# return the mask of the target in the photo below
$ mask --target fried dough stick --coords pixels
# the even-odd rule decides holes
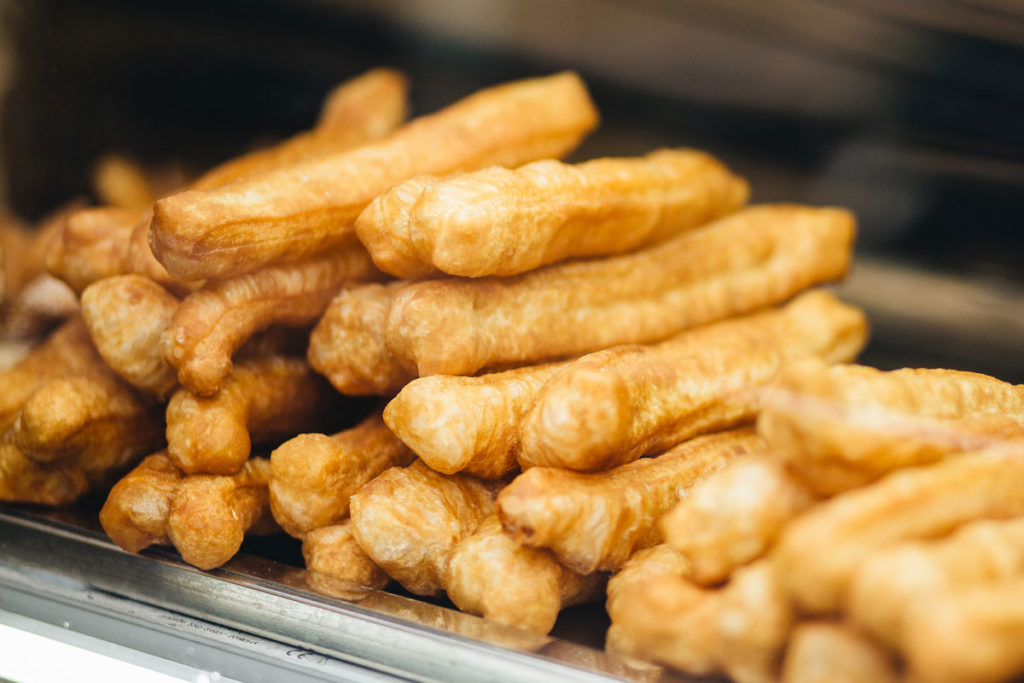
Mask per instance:
[[[1024,517],[1008,520],[976,522],[962,527],[948,537],[937,541],[902,544],[871,556],[861,565],[854,575],[847,604],[847,613],[854,622],[889,645],[899,648],[903,643],[907,623],[913,610],[931,601],[934,596],[946,595],[965,588],[1024,576]]]
[[[81,296],[82,314],[91,338],[103,360],[119,375],[134,386],[162,397],[167,396],[178,384],[175,372],[163,359],[159,352],[159,342],[181,302],[160,285],[145,277],[137,275],[121,275],[100,280],[88,286]]]
[[[102,209],[116,209],[131,212],[145,211],[162,193],[151,183],[145,170],[136,162],[118,154],[107,154],[100,158],[93,168],[92,177],[93,190],[102,204],[107,205]]]
[[[138,212],[115,207],[84,208],[67,216],[60,238],[55,240],[47,255],[47,267],[50,273],[63,281],[77,294],[81,294],[86,287],[95,281],[122,273],[124,261],[127,255],[132,232],[138,219]]]
[[[493,514],[482,522],[475,533],[459,542],[452,551],[445,574],[445,587],[449,597],[461,610],[480,615],[487,619],[546,635],[551,630],[561,609],[597,599],[602,594],[606,576],[599,574],[581,575],[559,564],[547,551],[522,547],[504,533],[497,517]]]
[[[1024,635],[1024,578],[1018,577],[1010,580],[963,589],[930,597],[929,602],[914,612],[908,627],[904,654],[913,680],[928,683],[984,683],[1015,679],[1024,671],[1024,649],[1020,646]]]
[[[433,469],[449,475],[461,471],[478,477],[491,479],[504,477],[518,470],[519,432],[520,424],[548,379],[568,364],[564,362],[525,367],[473,377],[438,375],[416,379],[406,385],[388,404],[384,412],[384,419],[393,432]]]
[[[175,467],[164,451],[148,457],[112,488],[100,513],[100,521],[107,534],[119,546],[134,553],[154,544],[173,545],[186,562],[205,570],[221,566],[236,554],[246,533],[259,534],[273,533],[277,529],[269,513],[267,490],[270,466],[265,457],[248,460],[239,473],[229,476],[207,475],[186,475]]]
[[[245,359],[237,364],[220,391],[212,397],[201,397],[182,387],[172,397],[166,410],[168,454],[174,464],[186,473],[233,474],[240,470],[249,457],[251,444],[315,429],[325,410],[332,405],[333,393],[310,369],[306,363],[298,359],[275,355]]]
[[[414,377],[388,350],[385,337],[386,324],[394,296],[403,283],[391,283],[386,285],[373,284],[344,289],[330,302],[323,316],[310,335],[308,359],[311,366],[326,377],[339,392],[351,395],[389,395],[397,392]]]
[[[59,464],[55,465],[40,464],[26,457],[15,445],[12,430],[8,429],[0,435],[0,500],[7,502],[29,503],[53,506],[57,506],[71,503],[85,495],[94,485],[95,479],[80,467]]]
[[[357,586],[378,589],[384,588],[390,580],[387,574],[371,560],[359,545],[353,534],[351,520],[345,519],[338,523],[309,531],[303,539],[302,552],[307,570],[320,576],[310,577],[315,587],[321,575]],[[330,587],[331,581],[325,581],[326,586]]]
[[[348,515],[350,497],[378,475],[390,467],[410,465],[415,456],[385,425],[379,413],[375,413],[356,426],[328,437],[322,434],[301,434],[279,446],[271,455],[270,504],[275,518],[285,531],[296,538],[303,538],[313,530],[334,524]]]
[[[553,377],[543,388],[521,426],[520,465],[563,467],[580,471],[598,471],[630,462],[645,454],[661,452],[694,435],[720,430],[756,417],[756,388],[773,378],[790,359],[812,356],[832,362],[852,360],[866,343],[867,325],[863,312],[839,302],[829,293],[818,291],[804,294],[782,307],[690,330],[657,345],[616,347],[584,356]]]
[[[852,216],[844,210],[780,205],[750,208],[645,251],[598,260],[560,264],[515,277],[472,280],[449,279],[412,283],[399,289],[389,315],[386,340],[391,351],[420,376],[436,374],[471,374],[485,367],[534,361],[598,350],[619,344],[658,342],[685,329],[779,302],[813,284],[842,276],[848,264],[854,229]]]
[[[436,595],[444,589],[448,560],[457,543],[472,534],[484,519],[493,512],[496,486],[465,475],[443,475],[432,470],[420,461],[404,468],[392,467],[373,480],[350,498],[350,512],[354,533],[360,545],[374,562],[409,591],[418,595]]]
[[[29,229],[18,219],[5,211],[0,211],[0,305],[16,294],[31,276],[24,272],[26,264],[22,263],[21,255],[26,249],[31,237]]]
[[[790,456],[790,466],[810,486],[825,495],[863,485],[897,468],[932,463],[950,454],[990,447],[1006,440],[1024,440],[1024,386],[1015,386],[984,375],[948,370],[905,369],[887,372],[861,366],[838,366],[831,368],[809,361],[789,368],[772,383],[765,397],[758,428],[769,443]]]
[[[782,683],[897,683],[901,678],[890,656],[876,644],[848,625],[836,622],[817,621],[800,623],[793,631],[785,656],[781,677]]]
[[[620,569],[634,551],[658,543],[661,534],[656,522],[697,483],[723,467],[734,457],[763,450],[763,443],[752,429],[741,429],[701,437],[688,441],[657,457],[641,460],[600,473],[582,474],[555,468],[537,467],[528,469],[500,493],[497,504],[498,514],[507,533],[526,546],[550,548],[561,563],[583,574]]]
[[[301,263],[292,263],[266,267],[248,274],[209,283],[183,300],[161,340],[161,350],[164,360],[177,370],[180,383],[195,393],[209,395],[217,391],[232,368],[231,356],[252,334],[271,325],[305,326],[317,320],[341,287],[382,278],[363,247],[353,239],[350,243]]]
[[[847,598],[850,584],[859,567],[874,553],[904,541],[941,536],[962,524],[986,518],[1002,518],[1024,515],[1024,449],[1017,447],[1002,451],[971,454],[929,466],[898,471],[871,485],[842,494],[807,511],[784,529],[771,555],[788,592],[804,610],[810,613],[824,613],[837,610]]]
[[[618,629],[623,639],[637,648],[637,655],[667,664],[691,674],[703,675],[724,671],[741,683],[777,680],[779,661],[794,618],[791,604],[777,584],[770,566],[763,561],[739,569],[722,589],[703,589],[679,575],[657,574],[618,589],[611,613],[614,628]]]
[[[734,569],[762,556],[771,546],[789,521],[813,504],[815,497],[787,472],[784,465],[777,456],[767,454],[740,458],[730,462],[721,470],[696,483],[687,496],[661,518],[660,525],[666,543],[689,559],[692,565],[690,578],[702,585],[710,585],[726,579]]]
[[[660,150],[639,158],[608,158],[593,160],[574,166],[551,160],[537,161],[514,170],[494,167],[427,184],[421,178],[411,181],[420,191],[399,187],[374,201],[358,218],[355,229],[381,269],[399,277],[413,279],[441,272],[461,276],[514,275],[565,259],[617,253],[659,242],[736,210],[747,201],[748,185],[711,156],[694,150]],[[387,211],[378,210],[378,203],[390,204]],[[405,200],[405,208],[394,205]]]
[[[497,165],[511,166],[568,152],[596,125],[597,115],[581,80],[573,73],[564,73],[544,78],[530,79],[482,90],[436,113],[416,119],[380,141],[349,151],[268,171],[213,190],[185,192],[157,201],[150,239],[154,253],[172,275],[185,279],[234,276],[274,262],[299,260],[345,240],[354,231],[352,223],[369,202],[396,183],[422,173],[442,174]]]

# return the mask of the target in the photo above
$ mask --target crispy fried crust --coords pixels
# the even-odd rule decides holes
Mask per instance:
[[[838,366],[831,368],[809,361],[786,369],[766,392],[757,427],[769,443],[790,456],[790,465],[810,487],[827,494],[858,487],[898,468],[935,462],[950,454],[986,448],[1008,440],[1024,440],[1024,386],[1015,386],[984,375],[947,370],[907,369],[885,372],[862,366]]]
[[[201,287],[203,281],[187,281],[172,277],[154,255],[149,245],[149,234],[152,217],[152,209],[146,211],[133,227],[128,246],[121,269],[125,273],[130,273],[143,276],[159,284],[178,296],[182,296]]]
[[[445,574],[445,587],[449,597],[460,609],[505,624],[545,634],[551,630],[562,608],[596,599],[602,592],[605,577],[598,574],[583,576],[562,566],[546,551],[523,547],[503,533],[499,520],[493,514],[482,522],[476,532],[460,541],[452,551]]]
[[[504,529],[514,538],[528,546],[550,548],[562,564],[584,574],[598,570],[613,571],[620,568],[635,550],[657,543],[661,534],[655,522],[699,481],[720,469],[735,456],[761,451],[764,446],[752,429],[742,429],[697,438],[682,444],[658,457],[637,461],[605,472],[584,474],[554,468],[534,467],[519,475],[498,497],[497,507]]]
[[[516,471],[520,424],[547,380],[567,364],[551,363],[471,377],[437,375],[414,380],[405,386],[384,410],[384,421],[424,462],[437,471],[450,474],[462,471],[483,478],[502,478]]]
[[[47,254],[47,267],[50,273],[65,282],[76,294],[80,294],[90,284],[104,278],[121,274],[130,243],[132,231],[139,218],[138,212],[114,207],[99,207],[79,210],[68,216],[59,239],[55,240]]]
[[[100,280],[88,286],[81,296],[82,314],[91,338],[103,360],[119,375],[134,386],[162,397],[166,396],[178,385],[176,374],[159,354],[159,342],[180,303],[178,299],[152,280],[139,275],[121,275]]]
[[[848,266],[854,230],[852,215],[843,210],[776,205],[750,208],[645,251],[610,258],[556,265],[511,278],[449,279],[411,283],[398,290],[388,318],[387,343],[392,353],[421,376],[436,374],[470,374],[489,366],[523,363],[604,349],[617,344],[657,342],[688,328],[776,303],[815,283],[841,277]]]
[[[405,468],[391,467],[350,498],[350,512],[356,538],[363,549],[381,568],[408,590],[418,595],[435,595],[443,590],[448,561],[452,551],[461,540],[471,535],[494,508],[495,486],[464,475],[443,475],[432,470],[419,460]]]
[[[411,464],[415,456],[384,424],[379,413],[375,413],[356,426],[328,437],[322,434],[301,434],[281,445],[271,455],[270,501],[274,517],[286,532],[298,538],[303,538],[312,530],[334,524],[348,515],[350,497],[387,468]]]
[[[269,266],[245,275],[209,283],[183,300],[161,340],[161,353],[165,361],[176,369],[180,383],[195,393],[207,396],[217,392],[232,368],[231,356],[252,334],[273,324],[296,326],[308,325],[317,320],[342,286],[381,278],[361,244],[353,240],[335,250],[300,263]]]
[[[850,619],[887,644],[898,647],[903,644],[906,625],[913,611],[930,602],[933,598],[977,585],[992,583],[1024,575],[1024,517],[1009,520],[983,521],[963,526],[948,537],[937,541],[902,544],[870,556],[857,570],[853,578],[847,608]]]
[[[536,159],[559,156],[571,149],[598,121],[582,81],[575,74],[565,73],[549,77],[520,81],[483,90],[432,115],[418,118],[380,141],[334,155],[273,170],[213,190],[185,192],[157,201],[150,239],[153,251],[171,274],[184,279],[233,276],[280,260],[297,260],[338,243],[353,232],[352,223],[370,201],[396,183],[421,173],[444,173],[476,169],[491,165],[517,165]]]
[[[387,285],[371,284],[342,290],[329,305],[310,336],[308,359],[313,368],[327,377],[338,391],[351,395],[393,395],[415,377],[388,350],[385,338],[386,323],[394,295],[402,283],[392,283]]]
[[[697,328],[654,346],[620,346],[584,356],[547,382],[522,424],[519,463],[524,466],[558,466],[581,471],[596,471],[623,464],[646,454],[660,452],[692,436],[729,427],[754,418],[757,411],[756,388],[771,379],[791,359],[812,356],[831,361],[850,361],[861,350],[867,338],[867,323],[861,310],[839,303],[830,293],[808,292],[783,307]]]
[[[212,397],[201,397],[182,387],[172,397],[166,410],[168,453],[173,463],[187,473],[234,474],[240,470],[249,457],[251,444],[315,429],[324,409],[330,405],[330,390],[312,372],[304,361],[282,356],[267,356],[242,360],[237,364],[220,391]]]
[[[1018,447],[999,451],[971,454],[929,466],[898,471],[869,486],[842,494],[809,510],[785,528],[771,555],[787,590],[803,609],[811,613],[823,613],[837,610],[847,597],[850,583],[859,566],[873,553],[903,541],[940,536],[962,524],[980,519],[1010,517],[1024,514],[1024,450]]]
[[[891,658],[881,647],[847,624],[836,622],[817,621],[799,624],[793,631],[786,653],[781,676],[782,683],[895,683],[901,679]]]
[[[358,586],[376,589],[384,588],[390,580],[386,573],[369,558],[356,541],[350,520],[346,519],[336,524],[315,529],[306,534],[303,540],[302,551],[307,570]]]
[[[666,543],[689,558],[692,564],[691,577],[700,585],[710,585],[726,579],[733,570],[763,555],[771,546],[787,522],[814,503],[815,497],[788,473],[780,460],[774,455],[754,456],[732,460],[723,469],[696,483],[690,493],[662,518],[660,524]]]
[[[93,481],[85,470],[73,466],[40,464],[26,457],[13,442],[13,435],[9,429],[0,436],[0,500],[7,502],[31,503],[54,506],[72,503],[87,493],[93,485]]]
[[[265,458],[252,458],[235,476],[185,475],[175,466],[164,451],[148,457],[111,489],[100,515],[101,525],[114,542],[129,552],[137,552],[152,544],[172,544],[185,561],[204,570],[221,566],[236,554],[246,533],[270,533],[277,529],[270,516],[267,492],[270,464]]]
[[[356,221],[356,230],[380,268],[398,277],[415,278],[438,271],[460,276],[514,275],[565,259],[619,253],[667,239],[739,208],[748,198],[747,184],[709,155],[693,150],[660,150],[639,158],[602,158],[573,166],[553,160],[537,161],[514,170],[492,167],[425,186],[416,179],[410,191],[400,186],[375,202],[392,203],[392,211],[375,211],[372,205]],[[413,204],[396,213],[392,193]]]

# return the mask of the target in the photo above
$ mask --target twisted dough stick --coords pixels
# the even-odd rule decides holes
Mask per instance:
[[[809,361],[790,367],[777,378],[766,393],[757,428],[771,445],[789,456],[791,468],[810,486],[824,495],[861,486],[895,469],[934,462],[952,453],[984,449],[1010,439],[1024,440],[1024,386],[1015,386],[984,375],[959,371],[905,369],[887,372],[860,366],[839,366],[831,368]]]
[[[850,626],[839,622],[814,621],[799,624],[794,628],[785,656],[781,677],[782,683],[896,683],[901,679],[889,654],[875,643]]]
[[[340,242],[353,232],[352,223],[370,201],[396,183],[422,173],[442,174],[494,165],[517,165],[537,159],[560,156],[572,148],[598,121],[582,81],[575,74],[565,73],[554,76],[520,81],[481,91],[432,115],[416,119],[379,142],[316,160],[299,162],[208,191],[188,191],[157,201],[150,239],[154,253],[172,275],[186,279],[233,276],[277,261],[301,259]]]
[[[472,280],[449,279],[412,283],[399,289],[390,310],[386,338],[390,350],[408,367],[421,376],[436,374],[470,374],[489,366],[524,363],[607,348],[619,344],[657,342],[684,329],[779,302],[814,283],[841,277],[849,262],[854,220],[847,211],[793,206],[761,206],[746,210],[642,252],[603,259],[555,265],[515,277]]]
[[[513,275],[569,258],[617,253],[658,242],[731,212],[747,201],[748,185],[708,154],[692,150],[660,150],[640,158],[604,158],[572,166],[553,160],[538,161],[513,170],[494,167],[443,180],[413,179],[409,188],[400,185],[373,202],[358,218],[355,229],[381,269],[396,276],[411,279],[441,272],[460,276]]]
[[[72,503],[87,493],[103,477],[92,477],[84,469],[74,466],[40,464],[26,457],[14,444],[13,435],[9,429],[0,435],[0,501],[30,503],[54,506]]]
[[[377,589],[384,588],[390,580],[386,573],[370,559],[358,544],[353,534],[351,521],[346,519],[338,523],[308,531],[303,540],[302,551],[307,570],[316,574],[359,586]],[[318,582],[319,577],[311,577],[314,588]],[[332,581],[324,581],[325,587],[331,587]]]
[[[370,281],[381,277],[363,247],[354,239],[347,244],[303,262],[269,266],[245,275],[209,283],[183,300],[161,339],[161,353],[165,361],[176,369],[180,383],[197,394],[211,395],[219,389],[232,368],[231,356],[252,334],[273,324],[303,326],[316,321],[341,287],[357,282]]]
[[[555,376],[544,386],[521,426],[520,465],[564,467],[581,471],[598,471],[629,462],[645,454],[660,452],[694,435],[723,429],[756,417],[756,388],[770,380],[791,359],[810,356],[832,361],[851,361],[866,342],[867,324],[862,311],[839,303],[830,293],[807,292],[781,308],[697,328],[654,346],[616,347],[582,357]]]
[[[598,570],[613,571],[620,568],[635,550],[657,543],[661,537],[656,522],[699,481],[720,469],[734,457],[763,450],[763,443],[751,429],[741,429],[692,439],[657,457],[638,461],[600,473],[582,474],[554,468],[534,467],[519,475],[498,497],[498,512],[506,532],[527,546],[549,548],[563,564],[583,574]]]
[[[113,207],[85,208],[70,214],[67,218],[60,238],[54,241],[47,254],[47,268],[50,273],[65,282],[76,294],[80,294],[90,284],[100,279],[121,274],[123,261],[126,257],[132,232],[139,213]]]

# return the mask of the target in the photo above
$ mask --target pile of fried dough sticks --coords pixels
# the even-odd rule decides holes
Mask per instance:
[[[867,341],[865,316],[814,285],[842,278],[850,263],[855,221],[844,209],[781,205],[747,206],[747,183],[706,153],[682,148],[568,164],[558,161],[597,125],[598,115],[580,78],[569,72],[484,89],[430,115],[406,121],[406,79],[379,68],[334,89],[313,130],[225,163],[169,194],[127,163],[108,164],[97,185],[107,206],[65,209],[32,236],[9,220],[3,225],[2,322],[9,338],[64,320],[32,348],[8,344],[0,398],[0,500],[53,505],[106,495],[99,520],[114,542],[133,553],[153,544],[173,544],[187,563],[216,568],[236,554],[245,534],[285,532],[301,540],[310,574],[379,589],[393,580],[417,595],[446,594],[461,610],[545,634],[564,606],[608,598],[613,652],[699,674],[724,673],[740,681],[887,680],[906,672],[923,681],[999,680],[1024,668],[1024,445],[1024,389],[979,375],[939,370],[878,371],[849,364]],[[350,415],[359,403],[345,396],[384,396],[370,414]],[[355,426],[327,435],[346,414]]]

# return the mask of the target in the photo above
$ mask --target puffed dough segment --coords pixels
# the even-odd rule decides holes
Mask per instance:
[[[308,325],[317,320],[340,289],[349,284],[375,280],[381,277],[363,247],[354,239],[348,244],[303,262],[268,266],[251,273],[209,283],[183,300],[161,340],[161,352],[165,361],[177,370],[179,382],[197,394],[211,395],[219,389],[232,367],[231,355],[253,334],[273,324],[296,326]]]
[[[90,284],[103,278],[121,274],[128,250],[133,229],[139,218],[139,213],[114,207],[99,207],[80,210],[68,215],[59,239],[54,240],[47,254],[47,269],[51,274],[65,282],[76,294],[80,294]]]
[[[752,429],[740,429],[697,438],[684,443],[657,457],[644,459],[600,473],[577,473],[555,468],[537,467],[528,469],[504,489],[498,497],[498,513],[506,532],[518,541],[528,546],[549,548],[563,564],[585,575],[597,570],[612,571],[619,569],[635,550],[657,543],[661,535],[656,522],[697,483],[723,467],[735,457],[763,451],[763,443]]]
[[[493,514],[481,522],[475,532],[458,543],[452,551],[446,568],[444,584],[449,597],[461,610],[480,615],[490,620],[544,634],[551,630],[562,608],[595,600],[602,594],[606,578],[599,574],[581,575],[559,564],[549,552],[521,546],[505,534],[497,517]]]
[[[303,539],[302,552],[308,571],[352,584],[356,586],[378,589],[384,588],[390,580],[386,573],[372,561],[359,545],[353,533],[351,521],[346,519],[336,524],[315,529],[308,532]]]
[[[518,469],[519,434],[520,424],[545,384],[554,374],[567,366],[566,362],[525,367],[473,377],[438,375],[416,379],[407,384],[387,406],[384,412],[384,421],[424,462],[437,471],[448,474],[461,472],[488,479],[505,477]]]
[[[790,455],[791,467],[811,486],[825,495],[860,486],[898,468],[931,463],[953,453],[984,449],[1009,440],[1024,440],[1024,386],[1015,386],[984,375],[949,370],[907,369],[885,372],[862,366],[838,366],[830,368],[811,361],[790,367],[775,380],[766,395],[757,427],[771,445]]]
[[[372,284],[342,290],[329,305],[310,335],[308,359],[311,366],[326,377],[339,392],[350,395],[391,395],[397,392],[414,377],[387,348],[385,334],[387,319],[395,293],[403,283],[391,283],[386,285]]]
[[[100,521],[105,531],[116,544],[130,552],[136,552],[155,544],[173,545],[185,561],[201,569],[211,569],[221,566],[236,554],[246,533],[265,534],[278,530],[270,516],[266,489],[269,476],[269,462],[264,458],[253,458],[236,474],[228,476],[208,475],[186,475],[173,464],[164,451],[146,458],[112,488],[100,513]]]
[[[581,79],[571,72],[548,77],[524,80],[482,90],[434,114],[410,122],[382,140],[344,152],[279,168],[213,190],[185,192],[157,201],[150,239],[154,253],[172,275],[185,279],[232,276],[283,260],[298,260],[339,243],[354,232],[352,224],[368,203],[395,184],[422,173],[441,174],[479,169],[490,165],[515,166],[538,159],[561,156],[573,148],[597,123],[597,114]]]
[[[868,486],[844,493],[805,512],[784,529],[771,554],[782,582],[801,608],[810,613],[832,612],[843,606],[854,574],[873,553],[903,541],[935,537],[947,533],[962,524],[985,518],[1001,518],[1024,515],[1024,449],[1009,449],[968,455],[926,467],[899,470]]]
[[[848,616],[864,629],[888,644],[898,648],[903,645],[906,626],[912,612],[929,603],[935,596],[946,595],[965,588],[1024,576],[1024,517],[1008,520],[987,520],[965,525],[946,538],[935,541],[902,544],[870,556],[857,570],[852,581],[847,607]]]
[[[778,585],[771,567],[762,560],[738,570],[723,588],[706,590],[679,575],[657,574],[617,590],[612,626],[622,635],[617,637],[637,648],[635,654],[661,662],[695,675],[705,675],[723,671],[739,682],[766,682],[777,680],[779,661],[794,620],[792,606]]]
[[[14,444],[13,435],[9,429],[0,434],[0,500],[8,502],[31,503],[52,506],[58,506],[71,503],[79,499],[97,484],[102,482],[103,478],[94,476],[77,466],[60,464],[53,465],[38,463],[26,457]]]
[[[914,612],[908,625],[904,654],[911,677],[924,683],[991,683],[1014,679],[1024,672],[1024,649],[1020,646],[1024,638],[1024,578],[1017,577],[1008,580],[966,588],[930,597],[929,602]]]
[[[285,531],[294,537],[303,538],[312,530],[334,524],[348,515],[350,497],[387,468],[409,465],[415,456],[384,424],[379,413],[375,413],[356,426],[328,437],[322,434],[301,434],[280,445],[271,455],[270,503],[274,517]]]
[[[473,533],[481,523],[494,510],[495,485],[464,475],[443,475],[432,470],[419,460],[405,468],[391,468],[370,482],[350,498],[350,513],[355,535],[364,551],[389,575],[411,592],[420,595],[435,595],[444,590],[447,565],[452,551],[459,542]]]
[[[682,500],[661,519],[660,525],[666,543],[686,556],[692,564],[691,575],[694,581],[702,585],[710,585],[726,579],[735,569],[761,556],[769,549],[788,522],[815,502],[815,497],[799,482],[791,476],[777,455],[768,454],[740,458],[730,462],[721,470],[698,482]]]
[[[448,279],[411,283],[398,290],[389,314],[386,338],[390,350],[419,376],[438,374],[472,374],[486,367],[531,362],[594,351],[621,344],[658,342],[685,329],[780,302],[812,284],[842,277],[848,265],[854,230],[853,216],[846,210],[785,205],[769,205],[750,208],[643,251],[602,259],[560,264],[510,278]]]
[[[438,272],[471,277],[514,275],[562,260],[623,252],[664,240],[733,211],[747,202],[748,185],[708,154],[693,150],[660,150],[639,158],[602,158],[571,166],[555,160],[537,161],[514,170],[493,167],[428,184],[423,178],[412,179],[409,189],[400,185],[376,200],[356,221],[356,230],[381,270],[409,280]],[[385,211],[374,208],[377,203],[390,205]]]
[[[134,386],[162,397],[167,396],[178,384],[175,372],[164,361],[159,352],[159,342],[181,302],[160,285],[147,278],[137,275],[121,275],[100,280],[88,286],[81,296],[82,315],[92,340],[103,359],[117,374]]]
[[[799,624],[794,629],[786,652],[781,675],[781,683],[896,683],[902,679],[890,655],[877,644],[850,626],[840,622],[813,621]]]
[[[809,356],[832,362],[852,360],[867,341],[867,322],[861,310],[842,304],[830,293],[818,291],[802,294],[784,307],[696,328],[653,346],[620,346],[584,356],[553,377],[544,387],[521,425],[520,465],[563,467],[580,471],[599,471],[629,462],[646,454],[661,452],[692,436],[726,428],[754,418],[757,413],[757,388],[772,379],[787,362]]]
[[[218,393],[210,397],[201,397],[182,387],[172,397],[166,410],[168,453],[173,463],[187,473],[234,474],[240,470],[249,457],[251,444],[315,429],[326,408],[331,405],[331,392],[302,360],[281,356],[246,358],[237,364]]]

